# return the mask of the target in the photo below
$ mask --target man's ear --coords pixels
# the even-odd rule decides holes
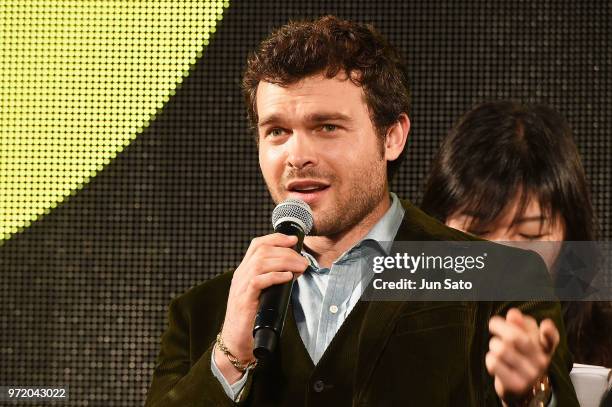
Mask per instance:
[[[388,128],[385,140],[385,159],[388,161],[392,161],[398,158],[403,150],[408,138],[408,134],[410,129],[410,121],[406,113],[401,113],[396,122]]]

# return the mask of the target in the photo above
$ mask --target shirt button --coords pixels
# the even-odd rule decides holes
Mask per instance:
[[[333,314],[336,314],[338,311],[338,307],[336,305],[332,305],[329,307],[329,311]]]
[[[319,393],[323,391],[325,386],[323,381],[321,380],[316,380],[313,384],[313,388],[315,392]]]

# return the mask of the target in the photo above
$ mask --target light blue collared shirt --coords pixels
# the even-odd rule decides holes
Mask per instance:
[[[330,268],[321,268],[313,256],[306,252],[302,253],[310,262],[309,268],[296,280],[292,294],[292,302],[295,319],[302,340],[314,364],[318,363],[324,352],[359,299],[372,274],[362,272],[368,270],[367,260],[376,255],[387,255],[404,216],[404,210],[396,195],[391,193],[392,203],[388,210],[363,239],[333,262]],[[366,245],[366,241],[374,243]]]

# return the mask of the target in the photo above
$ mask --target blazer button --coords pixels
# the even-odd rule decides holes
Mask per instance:
[[[315,392],[319,393],[323,391],[325,386],[323,381],[321,380],[316,380],[313,384],[313,388]]]

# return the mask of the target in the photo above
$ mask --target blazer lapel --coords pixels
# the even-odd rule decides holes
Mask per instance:
[[[405,304],[398,301],[396,302],[370,302],[366,311],[362,325],[359,333],[358,350],[357,354],[358,356],[355,380],[355,389],[364,390],[365,386],[373,372],[376,363],[384,349],[387,341],[394,327],[394,322]]]
[[[400,301],[370,301],[368,305],[359,334],[358,352],[359,358],[357,363],[355,389],[365,390],[365,385],[368,381],[378,361],[395,326],[395,321],[402,310],[406,306],[406,302]],[[402,241],[420,240],[421,236],[410,228],[410,210],[406,207],[410,203],[402,202],[406,210],[405,215],[399,228],[393,245],[391,251],[391,255],[397,250],[395,242]]]

